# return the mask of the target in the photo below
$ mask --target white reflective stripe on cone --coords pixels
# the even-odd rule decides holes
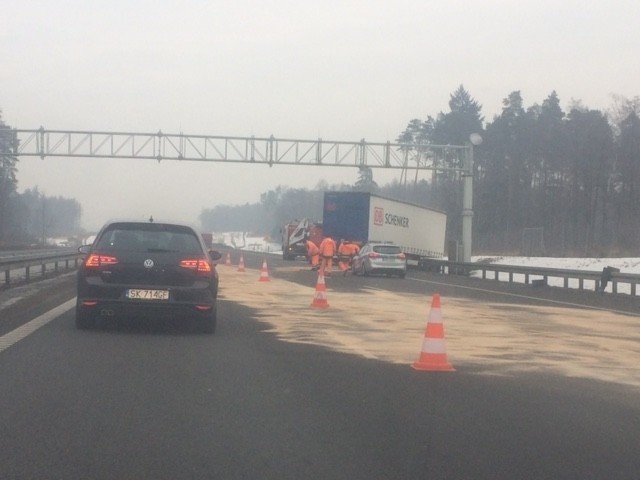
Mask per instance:
[[[441,339],[425,338],[424,342],[423,340],[422,352],[433,353],[446,353],[446,348],[444,340]]]

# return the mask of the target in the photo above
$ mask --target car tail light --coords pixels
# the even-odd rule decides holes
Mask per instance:
[[[118,260],[116,257],[107,255],[97,254],[92,254],[87,257],[84,263],[85,267],[97,267],[117,264]]]
[[[376,252],[371,252],[367,255],[371,258],[375,258],[379,256],[380,255]]]
[[[211,265],[205,259],[197,258],[195,259],[184,259],[180,261],[179,266],[185,268],[193,270],[202,273],[208,273],[212,271]]]

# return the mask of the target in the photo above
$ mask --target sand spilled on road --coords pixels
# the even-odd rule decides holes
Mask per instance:
[[[609,312],[565,307],[539,307],[488,303],[482,304],[462,298],[440,297],[449,361],[458,369],[465,363],[487,374],[510,374],[523,371],[538,372],[552,372],[567,376],[597,379],[640,387],[640,318]],[[310,307],[316,289],[271,277],[270,282],[258,282],[259,272],[251,269],[244,273],[220,266],[221,298],[242,304],[258,311],[260,319],[271,325],[270,331],[284,341],[317,345],[337,351],[390,362],[411,365],[419,356],[428,314],[431,307],[431,297],[396,293],[372,288],[356,294],[337,291],[332,288],[331,278],[326,278],[328,309]]]

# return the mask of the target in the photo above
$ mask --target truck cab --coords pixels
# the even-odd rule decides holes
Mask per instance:
[[[299,256],[306,256],[307,252],[305,243],[307,238],[319,246],[322,239],[322,224],[317,222],[311,222],[307,219],[290,223],[284,225],[281,230],[282,234],[282,250],[283,260],[294,260]]]

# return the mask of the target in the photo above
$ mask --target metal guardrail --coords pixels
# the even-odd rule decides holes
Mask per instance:
[[[64,253],[28,254],[15,255],[10,257],[0,258],[0,270],[3,274],[1,277],[3,281],[0,285],[0,288],[8,288],[14,284],[19,283],[27,283],[33,280],[35,275],[38,278],[43,278],[50,274],[54,274],[58,273],[62,270],[67,271],[77,268],[83,256],[74,249],[64,251]]]
[[[473,272],[479,272],[482,279],[492,281],[529,284],[533,286],[546,286],[552,278],[561,280],[561,287],[604,292],[611,282],[611,293],[639,296],[640,274],[619,273],[615,268],[607,267],[601,271],[578,270],[515,266],[494,264],[454,262],[429,258],[420,260],[417,265],[419,269],[439,272],[445,274],[469,275]],[[66,272],[77,268],[84,255],[73,249],[69,249],[62,253],[30,254],[18,255],[6,258],[0,258],[0,272],[4,272],[4,283],[0,284],[0,288],[8,288],[14,283],[24,283],[33,280],[33,268],[38,267],[37,277],[44,278],[47,274],[58,273],[63,267]]]
[[[640,282],[640,274],[620,273],[617,268],[607,267],[601,271],[580,270],[532,267],[477,263],[450,262],[445,260],[431,259],[422,259],[418,264],[418,268],[448,274],[471,275],[472,272],[478,272],[483,280],[503,281],[513,283],[522,283],[534,286],[548,286],[550,279],[559,279],[561,288],[574,288],[580,290],[589,290],[603,294],[611,283],[611,294],[627,294],[631,296],[638,296],[638,286]]]

